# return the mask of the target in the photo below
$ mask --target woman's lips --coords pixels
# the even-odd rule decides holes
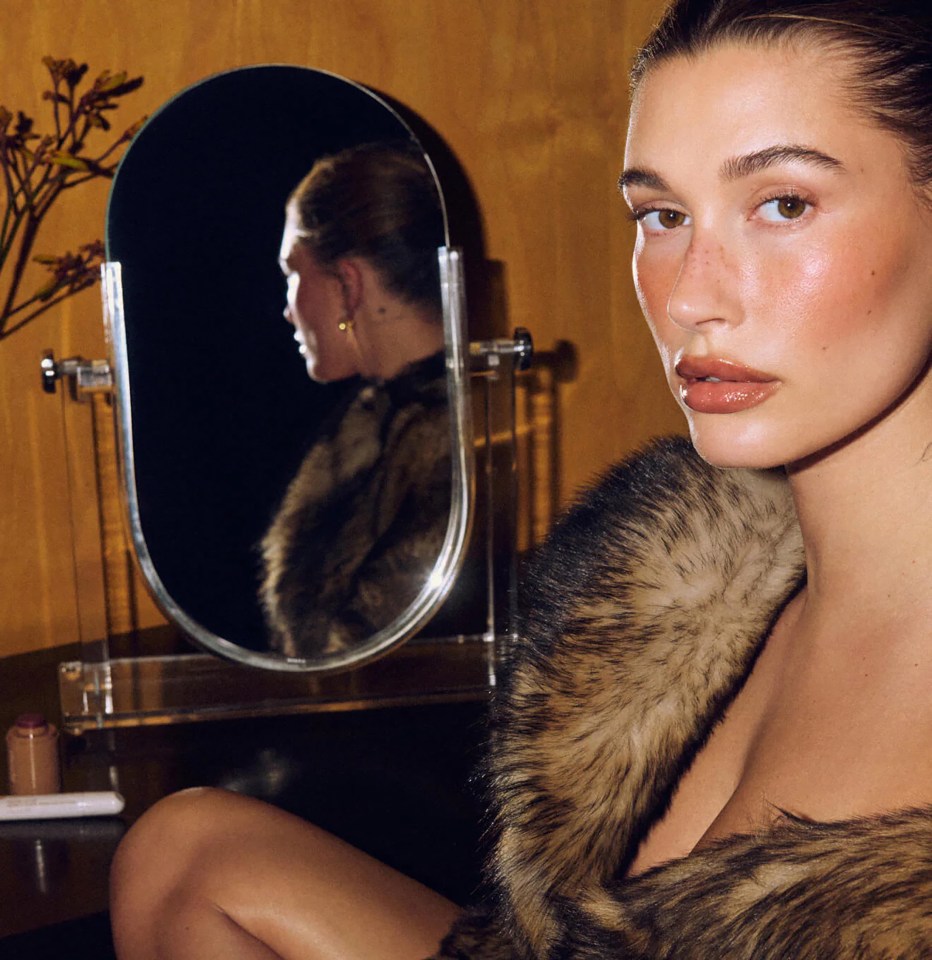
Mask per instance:
[[[767,374],[736,362],[720,358],[687,357],[680,358],[675,368],[680,379],[679,394],[684,404],[696,412],[715,414],[735,413],[754,407],[769,398],[779,386],[779,381]]]
[[[298,351],[301,356],[306,359],[311,355],[311,350],[307,345],[303,336],[300,332],[295,332],[293,338],[298,345]]]

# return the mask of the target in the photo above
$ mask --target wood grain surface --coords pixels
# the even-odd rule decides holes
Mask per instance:
[[[522,528],[525,543],[540,536],[577,486],[652,435],[682,429],[631,290],[629,261],[633,231],[614,188],[622,157],[627,105],[627,67],[634,48],[657,12],[657,3],[640,0],[348,0],[335,4],[304,0],[4,0],[0,7],[0,104],[33,114],[40,129],[46,122],[44,54],[89,62],[92,76],[106,68],[146,77],[142,89],[124,99],[115,119],[124,125],[153,110],[186,85],[228,68],[262,62],[291,63],[331,70],[391,96],[419,114],[448,144],[470,179],[483,216],[485,262],[466,265],[496,278],[497,299],[484,303],[476,324],[501,336],[517,325],[530,327],[541,355],[540,367],[525,378],[519,399]],[[92,470],[92,423],[87,406],[71,410],[41,392],[37,366],[43,348],[54,348],[57,357],[105,355],[96,288],[55,310],[0,345],[0,656],[73,641],[79,633],[105,629],[101,570],[123,550],[113,511],[115,465],[100,492]],[[94,185],[74,191],[50,217],[38,244],[38,252],[60,252],[102,235],[107,185]],[[147,626],[160,618],[138,581],[124,576],[111,586],[111,622]],[[109,532],[106,545],[96,531],[102,509]],[[243,118],[243,137],[249,136],[249,116]]]

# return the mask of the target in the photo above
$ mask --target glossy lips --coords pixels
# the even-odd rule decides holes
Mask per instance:
[[[761,403],[774,393],[780,383],[769,375],[726,359],[687,357],[680,358],[676,365],[676,372],[680,379],[679,394],[684,404],[696,412],[715,414],[734,413],[749,409]]]

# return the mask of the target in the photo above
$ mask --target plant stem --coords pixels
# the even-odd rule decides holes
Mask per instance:
[[[31,213],[27,216],[16,261],[14,265],[13,276],[3,308],[0,312],[0,318],[4,318],[0,324],[0,334],[5,326],[5,319],[9,314],[16,297],[34,240],[38,230],[40,220]]]
[[[87,140],[97,128],[111,130],[104,112],[117,109],[116,98],[137,88],[143,82],[141,77],[126,82],[126,74],[102,73],[83,93],[79,91],[88,66],[45,57],[51,80],[44,99],[51,99],[53,133],[41,136],[33,127],[33,120],[20,111],[17,119],[5,109],[0,154],[6,203],[0,222],[0,272],[10,279],[0,294],[0,341],[71,295],[96,282],[90,265],[98,259],[98,243],[78,247],[78,252],[60,257],[40,257],[50,268],[53,276],[38,287],[36,292],[17,303],[40,228],[50,209],[64,191],[97,178],[113,178],[118,162],[111,160],[128,141],[127,132],[102,145],[97,158],[85,155]]]
[[[59,295],[45,303],[36,310],[20,320],[12,326],[7,327],[6,325],[0,326],[0,343],[8,337],[36,318],[78,291],[78,290],[67,289]],[[36,299],[32,298],[32,302]]]

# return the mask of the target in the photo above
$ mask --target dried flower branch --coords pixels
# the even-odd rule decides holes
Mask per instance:
[[[113,178],[122,149],[137,132],[143,121],[135,123],[102,149],[90,150],[88,138],[97,139],[94,131],[110,132],[112,125],[107,115],[118,108],[117,99],[140,88],[144,78],[129,78],[125,72],[114,74],[104,70],[81,94],[78,89],[88,69],[87,65],[48,57],[42,58],[51,78],[51,88],[43,93],[43,99],[51,102],[54,134],[36,133],[33,119],[19,110],[16,115],[0,105],[0,164],[6,201],[0,225],[0,277],[10,263],[12,272],[0,310],[0,341],[69,296],[95,283],[104,251],[99,239],[80,247],[76,253],[31,256],[40,226],[52,205],[64,191],[96,178]],[[22,278],[30,259],[46,266],[52,276],[39,289],[20,300]]]

